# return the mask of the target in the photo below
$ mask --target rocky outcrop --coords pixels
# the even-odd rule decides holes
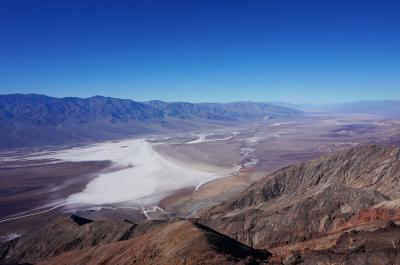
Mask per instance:
[[[257,182],[231,200],[216,206],[196,220],[146,221],[137,225],[127,221],[95,221],[77,216],[59,218],[42,229],[0,245],[0,264],[15,264],[30,263],[51,265],[60,264],[233,264],[271,264],[280,265],[309,264],[313,265],[400,264],[400,227],[395,222],[400,221],[400,198],[399,176],[400,148],[369,145],[337,152],[309,162],[284,168]]]
[[[169,264],[258,264],[265,263],[270,255],[268,252],[261,252],[243,245],[223,235],[203,226],[195,224],[187,220],[176,221],[160,226],[152,231],[136,237],[130,240],[92,248],[65,253],[52,259],[38,263],[43,265],[82,264]]]
[[[11,242],[7,245],[3,245],[0,263],[4,264],[29,263],[54,265],[69,264],[146,264],[263,264],[272,255],[266,251],[259,251],[245,245],[202,225],[185,220],[174,220],[166,222],[146,223],[137,226],[124,222],[102,222],[98,221],[90,222],[79,217],[79,223],[75,222],[78,218],[74,217],[75,220],[62,218],[51,224],[44,230]]]
[[[199,222],[203,223],[246,244],[259,248],[268,248],[305,240],[326,234],[345,223],[360,210],[371,207],[383,201],[398,198],[400,194],[400,152],[398,148],[369,145],[337,152],[309,162],[284,168],[265,178],[253,184],[246,190],[231,200],[216,206],[200,218]]]
[[[342,234],[335,244],[335,246],[329,249],[321,251],[307,251],[301,254],[297,262],[290,264],[331,265],[336,264],[351,265],[355,264],[359,265],[382,264],[400,264],[400,227],[393,222],[389,221],[385,227],[372,231],[359,231],[353,230],[349,232]]]
[[[98,221],[94,222],[84,218],[73,215],[70,217],[61,217],[39,230],[1,245],[0,250],[1,264],[34,263],[40,260],[58,255],[63,252],[95,246],[128,239],[130,238],[136,225],[126,221]]]

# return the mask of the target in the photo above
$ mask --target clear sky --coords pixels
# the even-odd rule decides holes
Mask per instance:
[[[166,1],[142,0],[138,1],[66,0],[1,0],[0,5],[0,94],[15,93],[37,93],[55,96],[73,96],[86,97],[94,95],[102,95],[140,100],[157,99],[172,101],[184,100],[193,102],[250,100],[254,101],[327,102],[338,102],[369,99],[400,99],[400,1],[336,0],[301,1],[269,0],[200,0]]]

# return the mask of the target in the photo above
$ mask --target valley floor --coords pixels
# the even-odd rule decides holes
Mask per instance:
[[[62,212],[78,212],[83,216],[98,219],[126,218],[135,221],[149,219],[162,219],[174,217],[196,217],[211,207],[229,198],[255,181],[282,167],[308,160],[329,152],[363,143],[384,143],[400,132],[399,124],[392,120],[385,120],[375,116],[357,115],[336,116],[324,115],[314,115],[297,120],[267,120],[244,125],[240,127],[178,134],[149,136],[145,138],[108,142],[72,148],[43,150],[32,152],[10,152],[1,154],[0,175],[1,186],[0,199],[0,233],[5,236],[15,233],[24,234],[56,217]]]

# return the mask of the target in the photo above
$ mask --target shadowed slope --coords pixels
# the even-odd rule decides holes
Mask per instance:
[[[178,220],[167,222],[146,223],[135,225],[125,222],[98,221],[90,222],[86,219],[74,217],[75,218],[60,218],[41,231],[23,237],[3,245],[1,251],[1,264],[21,263],[25,262],[39,264],[183,264],[248,264],[258,264],[262,261],[266,261],[270,255],[268,252],[255,250],[202,225],[183,220]]]
[[[248,245],[259,248],[268,248],[310,239],[338,229],[362,209],[371,207],[383,201],[400,198],[400,149],[393,147],[386,147],[369,145],[342,151],[305,163],[284,168],[265,178],[253,184],[245,191],[237,195],[234,199],[216,206],[202,216],[201,222]]]
[[[33,263],[51,257],[58,255],[63,252],[114,242],[127,238],[132,232],[136,225],[123,221],[116,222],[114,221],[94,221],[73,215],[70,217],[60,217],[55,220],[46,226],[36,231],[0,245],[0,264]]]

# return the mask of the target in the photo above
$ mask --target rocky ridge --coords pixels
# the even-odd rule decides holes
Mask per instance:
[[[244,245],[230,238],[202,225],[185,220],[175,220],[160,222],[145,222],[138,225],[125,221],[118,222],[112,221],[94,221],[74,216],[58,219],[36,233],[12,241],[2,245],[0,249],[1,264],[110,264],[260,264],[268,260],[270,253],[266,251],[259,251]]]
[[[127,221],[94,221],[77,216],[61,217],[38,231],[7,242],[0,245],[0,264],[187,264],[251,264],[290,265],[299,264],[332,265],[400,264],[400,209],[399,187],[400,149],[388,146],[366,145],[336,152],[308,162],[283,168],[251,185],[233,199],[216,206],[195,220],[175,219],[167,221],[147,221],[137,224]]]
[[[259,248],[270,248],[310,239],[327,234],[338,229],[343,226],[362,209],[369,208],[382,202],[399,198],[400,194],[400,148],[368,145],[337,152],[309,162],[291,166],[277,171],[271,176],[267,176],[254,184],[231,200],[216,206],[202,216],[200,222],[234,238],[245,244]]]

